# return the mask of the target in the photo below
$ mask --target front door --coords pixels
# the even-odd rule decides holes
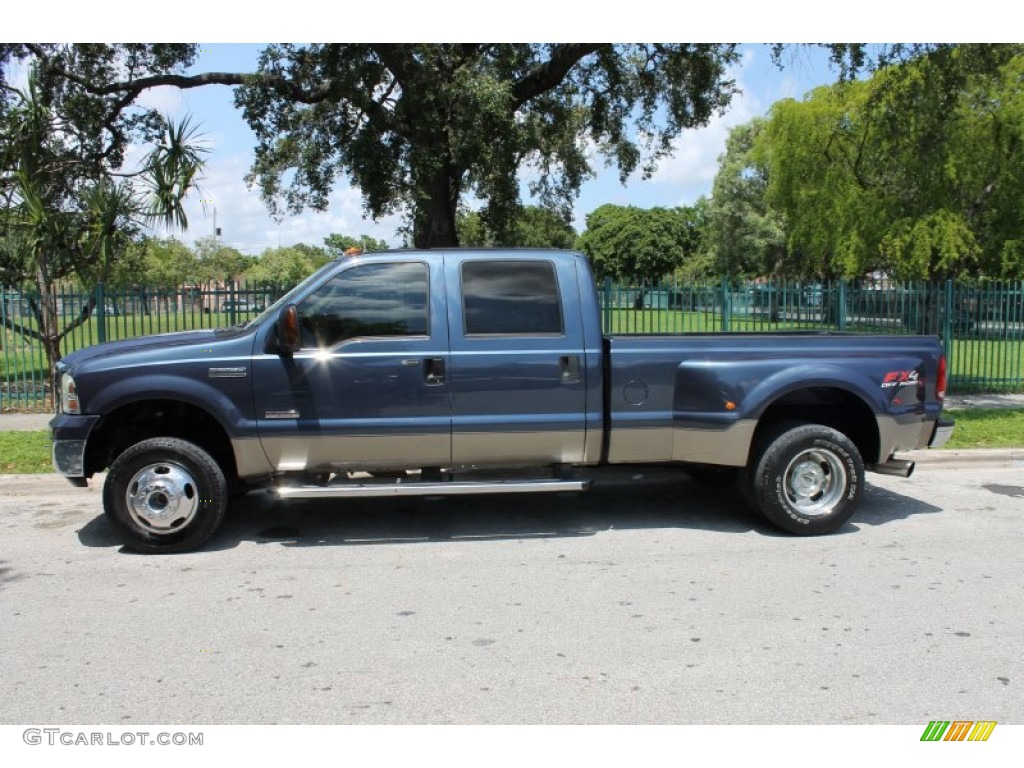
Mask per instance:
[[[303,348],[291,356],[257,353],[254,358],[254,389],[260,437],[269,462],[279,471],[319,471],[371,468],[410,468],[448,466],[451,461],[451,408],[448,375],[448,335],[444,290],[431,292],[431,282],[443,285],[442,261],[409,259],[390,262],[351,262],[297,304]]]

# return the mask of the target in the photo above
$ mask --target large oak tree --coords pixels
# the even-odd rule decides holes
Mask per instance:
[[[530,179],[529,188],[544,206],[566,213],[599,157],[615,165],[624,179],[638,169],[648,174],[683,129],[701,125],[727,105],[735,89],[727,68],[736,58],[732,44],[566,44],[384,44],[270,45],[263,49],[256,72],[184,74],[196,55],[195,46],[143,45],[19,45],[0,48],[0,68],[15,58],[32,57],[38,63],[55,98],[66,100],[91,127],[116,127],[136,97],[148,88],[165,85],[189,88],[215,84],[238,86],[234,99],[258,137],[252,177],[274,213],[326,208],[333,184],[342,177],[357,185],[372,218],[402,210],[407,215],[412,241],[418,248],[457,245],[456,214],[463,195],[473,194],[485,201],[480,215],[500,240],[514,224],[520,204],[520,171]],[[145,127],[144,114],[121,131]],[[123,153],[126,141],[108,150]]]

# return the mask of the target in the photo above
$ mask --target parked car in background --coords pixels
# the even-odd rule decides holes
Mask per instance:
[[[236,299],[228,299],[222,302],[220,311],[223,313],[228,313],[232,312],[241,313],[259,312],[263,310],[263,306],[260,303],[252,301],[246,298],[240,298]]]

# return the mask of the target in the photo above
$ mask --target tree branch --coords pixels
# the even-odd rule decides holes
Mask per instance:
[[[312,104],[327,100],[331,95],[335,84],[330,80],[325,80],[312,90],[305,90],[293,81],[279,75],[263,73],[211,72],[190,75],[168,73],[103,84],[97,84],[65,68],[57,68],[49,61],[45,51],[35,46],[28,48],[48,67],[93,96],[122,96],[115,104],[115,112],[123,110],[139,95],[147,89],[163,86],[172,86],[181,89],[188,89],[210,85],[238,86],[255,82],[259,82],[300,103]]]
[[[512,90],[514,101],[517,108],[533,98],[555,87],[562,82],[571,69],[584,57],[602,48],[606,44],[562,44],[554,47],[548,60],[539,64],[515,83]]]
[[[2,321],[4,327],[27,338],[31,338],[40,341],[44,340],[42,334],[38,331],[32,328],[27,327],[15,322],[6,316]]]
[[[93,310],[97,304],[95,294],[91,294],[87,302],[83,307],[77,319],[60,330],[57,335],[57,342],[60,343],[65,338],[74,330],[89,320],[92,315]]]

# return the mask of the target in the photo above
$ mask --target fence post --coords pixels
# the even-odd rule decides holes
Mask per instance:
[[[614,332],[612,328],[612,278],[608,275],[603,282],[602,301],[603,323],[604,333],[611,334]]]
[[[229,314],[229,326],[234,326],[236,323],[237,305],[238,301],[237,284],[233,279],[227,282],[228,289],[229,305],[230,309]]]
[[[944,314],[942,330],[942,342],[943,348],[947,361],[947,370],[952,372],[952,352],[953,348],[952,339],[953,315],[954,297],[953,282],[950,278],[946,280],[944,290]]]
[[[847,312],[846,289],[846,283],[845,279],[841,279],[838,283],[837,308],[837,313],[836,317],[837,323],[837,330],[841,332],[845,332],[847,327]]]
[[[721,293],[722,306],[721,329],[724,333],[730,331],[731,317],[731,296],[729,279],[723,276],[720,289]]]
[[[105,284],[101,281],[96,284],[96,310],[95,315],[97,323],[97,337],[98,343],[103,343],[107,340],[106,336],[105,295]]]

